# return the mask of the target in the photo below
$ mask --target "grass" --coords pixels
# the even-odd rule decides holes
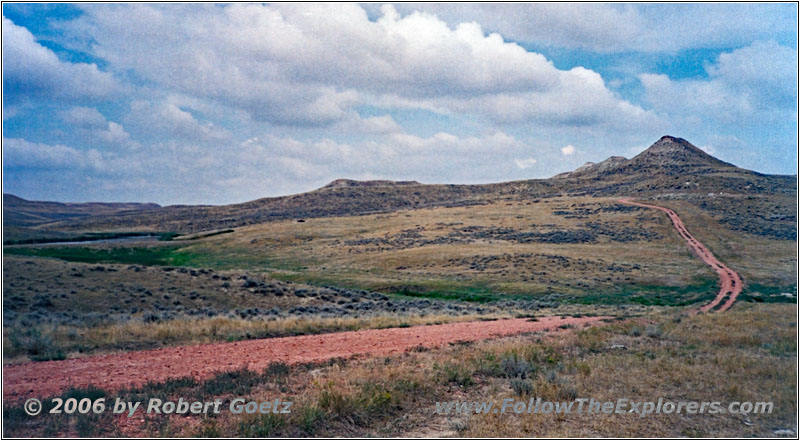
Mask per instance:
[[[797,303],[797,285],[781,286],[772,286],[755,283],[752,283],[745,286],[744,291],[737,297],[737,301],[753,302],[760,303]],[[787,297],[787,293],[792,295]]]
[[[3,254],[56,258],[69,261],[89,263],[113,263],[151,265],[186,265],[196,257],[191,253],[185,252],[174,246],[128,247],[117,246],[109,248],[81,247],[69,246],[67,247],[19,248],[4,247]]]
[[[489,287],[479,284],[468,285],[458,284],[447,284],[439,282],[435,286],[437,287],[430,288],[422,286],[404,287],[390,287],[384,291],[406,297],[438,299],[439,300],[450,300],[479,303],[485,303],[493,301],[497,301],[509,297],[492,291]]]
[[[659,313],[648,317],[544,336],[529,335],[374,358],[295,366],[275,365],[262,372],[237,371],[220,374],[209,380],[178,379],[113,394],[141,400],[152,396],[208,400],[219,397],[227,403],[236,394],[257,401],[278,398],[294,402],[292,414],[273,416],[240,416],[225,412],[212,417],[155,416],[133,430],[141,436],[295,437],[454,436],[479,437],[577,437],[582,436],[623,437],[771,437],[776,429],[795,428],[797,407],[795,306],[782,304],[739,304],[724,314],[679,315]],[[643,418],[621,415],[571,415],[563,418],[540,414],[506,415],[437,416],[433,411],[435,402],[453,400],[502,402],[507,397],[532,397],[559,401],[585,397],[612,401],[622,397],[637,400],[665,399],[708,401],[774,401],[773,414],[731,415],[653,415]],[[4,407],[4,436],[76,435],[77,425],[50,416],[32,419],[21,413],[20,407]],[[113,419],[92,421],[95,436],[126,435]],[[607,349],[616,343],[626,349]]]
[[[710,278],[697,278],[690,284],[678,286],[670,286],[647,284],[640,284],[625,286],[616,291],[586,294],[569,298],[570,302],[582,304],[627,304],[634,303],[649,306],[668,306],[677,307],[706,302],[715,298],[719,289],[718,280]]]
[[[401,316],[388,314],[369,317],[353,318],[294,317],[273,319],[248,319],[225,317],[201,318],[181,318],[158,322],[148,322],[134,319],[124,322],[86,326],[68,325],[42,325],[30,327],[24,330],[6,329],[4,341],[4,356],[10,359],[24,357],[36,361],[65,358],[69,354],[83,356],[88,354],[122,350],[139,350],[170,346],[216,342],[229,342],[253,339],[316,334],[324,333],[450,323],[500,317],[499,315],[424,315]]]
[[[223,235],[207,234],[178,250],[121,252],[61,249],[5,250],[9,252],[57,257],[68,260],[187,265],[217,269],[239,269],[270,272],[284,280],[402,293],[412,296],[486,302],[497,296],[557,293],[571,295],[618,291],[622,287],[647,283],[672,285],[691,280],[703,266],[673,237],[670,225],[656,213],[608,212],[575,219],[553,214],[575,204],[598,208],[617,203],[610,199],[580,198],[556,198],[535,204],[515,203],[470,207],[422,209],[406,213],[325,218],[316,219],[312,222],[279,221],[244,227]],[[544,234],[552,229],[568,231],[587,229],[585,223],[603,224],[612,229],[639,231],[652,236],[652,240],[609,242],[607,238],[595,243],[527,243],[490,236],[475,236],[475,231],[501,230],[529,234]]]
[[[39,237],[20,239],[4,240],[3,245],[42,244],[58,242],[77,242],[107,240],[134,237],[140,237],[157,236],[159,241],[168,241],[178,236],[178,233],[166,232],[97,232],[95,233],[87,233],[75,236],[59,237]]]

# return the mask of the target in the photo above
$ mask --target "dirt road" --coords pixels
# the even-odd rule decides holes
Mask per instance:
[[[334,358],[358,355],[386,355],[405,351],[418,346],[435,347],[461,341],[474,341],[529,332],[553,330],[566,325],[580,326],[599,321],[604,317],[584,317],[578,318],[542,317],[535,321],[525,319],[467,322],[437,325],[346,332],[177,347],[64,360],[7,365],[3,369],[3,398],[9,402],[18,402],[31,397],[45,397],[57,395],[70,386],[85,387],[90,384],[108,391],[112,391],[153,381],[157,382],[190,375],[198,379],[207,379],[217,373],[246,367],[259,372],[274,362],[295,363],[324,361]]]
[[[620,202],[641,207],[657,209],[666,213],[679,233],[684,239],[699,258],[714,269],[719,275],[721,282],[721,288],[715,299],[711,302],[699,308],[698,311],[704,312],[713,311],[725,311],[731,307],[742,290],[743,285],[740,276],[734,271],[718,260],[703,244],[698,241],[690,234],[677,214],[671,209],[654,205],[639,203],[631,201],[627,198],[619,199]]]

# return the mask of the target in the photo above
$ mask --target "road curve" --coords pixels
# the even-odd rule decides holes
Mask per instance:
[[[677,214],[671,209],[659,206],[634,202],[627,198],[621,198],[618,202],[642,207],[656,209],[665,212],[668,216],[676,229],[699,258],[704,262],[712,267],[719,275],[721,282],[721,288],[715,299],[711,302],[699,308],[696,312],[725,311],[731,307],[742,290],[743,285],[740,276],[734,271],[718,260],[703,244],[698,241],[690,234]]]

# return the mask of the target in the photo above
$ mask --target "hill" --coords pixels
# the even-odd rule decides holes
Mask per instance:
[[[243,203],[220,206],[171,206],[100,204],[93,209],[58,211],[55,207],[74,204],[39,203],[51,208],[35,211],[37,228],[70,231],[151,230],[187,233],[257,224],[273,220],[355,215],[434,207],[451,207],[490,204],[502,200],[529,200],[559,196],[624,196],[687,199],[718,216],[720,220],[733,228],[779,238],[796,237],[795,213],[796,178],[792,176],[767,175],[743,169],[717,159],[683,139],[665,136],[634,158],[612,157],[597,164],[589,163],[573,171],[550,178],[477,185],[458,185],[422,184],[415,181],[359,181],[340,179],[314,191],[288,196],[265,198]],[[22,210],[17,200],[8,205],[4,198],[5,225],[27,225],[19,222],[30,222],[31,210]],[[741,200],[733,208],[719,197],[734,195]]]
[[[31,201],[9,194],[3,194],[3,210],[4,222],[17,226],[33,226],[55,221],[66,220],[94,216],[103,216],[128,211],[134,211],[138,212],[160,208],[160,205],[153,203],[101,203],[97,202],[79,203],[66,203],[43,201]]]

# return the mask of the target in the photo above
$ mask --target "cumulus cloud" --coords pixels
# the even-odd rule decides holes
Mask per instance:
[[[101,129],[106,127],[107,123],[106,118],[97,109],[88,107],[79,106],[75,106],[59,113],[63,121],[76,127],[91,129]]]
[[[191,112],[168,100],[153,102],[145,100],[133,100],[130,106],[130,110],[125,118],[126,123],[137,130],[142,136],[151,137],[160,135],[176,139],[209,142],[231,141],[231,134],[223,128],[217,126],[211,122],[200,122]]]
[[[97,109],[88,107],[76,106],[60,112],[61,119],[72,126],[75,134],[90,142],[100,142],[108,146],[124,147],[129,148],[139,148],[140,144],[136,141],[132,140],[130,135],[121,124],[112,121],[108,121]]]
[[[79,149],[61,144],[50,144],[31,142],[21,138],[3,138],[3,156],[4,168],[17,169],[50,170],[62,172],[89,172],[103,174],[109,174],[122,172],[129,173],[142,172],[138,165],[139,161],[132,163],[120,156],[94,149]]]
[[[768,118],[775,112],[781,112],[783,117],[797,116],[792,107],[797,99],[797,53],[795,49],[779,45],[774,42],[757,42],[749,46],[726,53],[722,53],[715,62],[706,66],[709,79],[690,79],[674,80],[663,74],[643,74],[638,76],[645,91],[645,98],[658,112],[676,115],[685,118],[701,118],[706,121],[713,120],[729,123],[745,123],[761,118]]]
[[[86,158],[84,154],[73,148],[62,145],[51,145],[29,142],[23,139],[7,138],[3,138],[3,161],[5,167],[13,168],[17,167],[40,168],[83,168],[86,164]]]
[[[724,154],[734,145],[741,152],[758,142],[774,147],[757,154],[790,170],[796,151],[796,52],[779,33],[751,44],[754,29],[774,7],[753,8],[766,14],[743,14],[749,8],[683,5],[581,4],[462,5],[252,4],[84,4],[75,16],[57,17],[37,35],[3,18],[4,100],[4,151],[7,191],[18,192],[34,186],[60,188],[70,201],[79,181],[83,199],[152,200],[163,203],[224,203],[310,190],[336,178],[373,179],[411,179],[432,183],[480,183],[548,176],[577,166],[577,159],[599,161],[637,145],[640,150],[665,133],[679,135]],[[728,50],[706,66],[705,75],[678,79],[658,70],[642,74],[639,51],[669,51],[687,47],[709,48],[721,41],[737,50]],[[607,77],[579,64],[586,51],[627,53],[609,58],[603,72],[624,72],[624,78]],[[582,48],[554,62],[532,48],[552,47]],[[740,26],[745,43],[737,45],[730,26]],[[706,133],[740,139],[739,144]],[[724,19],[706,20],[712,10]],[[90,58],[98,64],[65,61]],[[57,53],[36,36],[52,41]],[[731,38],[714,40],[727,30]]]
[[[420,9],[433,13],[452,24],[468,21],[477,16],[481,17],[481,24],[493,32],[498,32],[510,39],[554,47],[585,50],[602,53],[639,51],[644,52],[673,52],[690,48],[724,47],[739,46],[777,34],[788,39],[796,39],[796,6],[787,4],[668,4],[551,3],[510,4],[402,4],[397,7],[405,13]],[[374,14],[379,6],[369,6]]]
[[[54,52],[38,43],[34,37],[26,28],[19,26],[3,16],[2,21],[3,56],[3,102],[11,104],[28,99],[57,100],[96,99],[107,97],[120,87],[110,74],[99,70],[95,64],[79,63],[72,63],[60,60]]]
[[[497,122],[542,121],[555,124],[593,125],[616,119],[640,123],[654,116],[610,92],[598,74],[587,69],[558,70],[544,55],[529,51],[495,33],[488,34],[475,22],[463,22],[452,27],[432,14],[416,12],[401,16],[392,5],[382,6],[380,18],[371,21],[363,7],[353,4],[283,4],[273,5],[235,4],[222,7],[191,5],[90,5],[76,26],[90,33],[94,42],[92,50],[120,71],[132,70],[147,79],[181,93],[210,98],[245,110],[258,119],[284,125],[325,126],[348,119],[352,109],[370,95],[396,102],[425,102],[428,108],[484,115]]]
[[[533,158],[528,158],[524,159],[515,159],[514,161],[516,165],[519,169],[526,169],[530,168],[536,164],[537,160]]]

